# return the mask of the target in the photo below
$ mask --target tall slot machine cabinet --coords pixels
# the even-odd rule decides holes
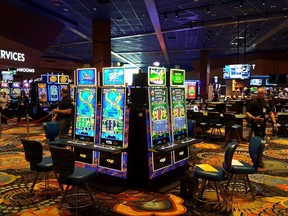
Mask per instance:
[[[126,105],[125,71],[125,67],[104,67],[102,73],[102,87],[101,91],[100,122],[101,127],[100,132],[99,148],[98,157],[99,155],[98,173],[108,176],[118,178],[122,180],[127,180],[127,164],[128,156],[126,151],[122,151],[128,147],[129,115],[129,110]]]
[[[189,154],[189,145],[201,141],[197,139],[187,137],[187,125],[184,80],[180,86],[177,82],[169,88],[166,85],[166,68],[156,67],[148,67],[148,73],[137,74],[133,78],[133,85],[131,88],[131,105],[129,143],[129,155],[131,155],[133,161],[139,161],[136,166],[133,162],[130,169],[132,177],[138,186],[163,188],[170,183],[169,181],[173,179],[188,168]],[[186,79],[183,77],[180,79]]]

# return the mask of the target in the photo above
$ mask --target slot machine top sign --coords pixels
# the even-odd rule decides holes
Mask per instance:
[[[177,69],[171,69],[170,72],[170,86],[184,86],[185,78],[185,70]]]
[[[68,84],[69,82],[69,76],[67,75],[59,75],[59,84]]]
[[[75,76],[76,78],[76,85],[79,86],[95,86],[97,84],[96,73],[96,68],[80,68],[82,69],[77,69],[76,72]]]
[[[48,75],[48,83],[58,83],[58,75]]]
[[[166,68],[160,67],[148,67],[148,86],[166,86]]]
[[[124,86],[125,84],[125,68],[123,67],[106,67],[108,68],[103,68],[103,86]]]

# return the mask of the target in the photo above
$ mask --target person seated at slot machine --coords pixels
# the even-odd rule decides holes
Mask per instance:
[[[279,94],[279,98],[282,99],[288,99],[288,94],[285,88],[283,88],[281,92]]]
[[[269,88],[268,88],[266,92],[266,99],[265,99],[270,105],[272,108],[274,106],[274,102],[275,96],[274,95]]]
[[[6,94],[6,93],[2,88],[1,92],[0,101],[0,112],[2,116],[1,119],[1,123],[3,124],[7,124],[7,118],[8,108],[10,101],[10,96]]]
[[[51,113],[55,114],[53,118],[51,119],[54,121],[59,121],[59,126],[60,130],[59,132],[59,136],[64,135],[68,135],[72,121],[72,115],[73,105],[70,98],[69,93],[69,89],[66,87],[65,87],[61,89],[61,94],[62,100],[60,101],[57,109],[53,109]]]
[[[20,121],[23,115],[26,115],[29,107],[29,100],[24,90],[23,89],[20,93],[20,97],[19,95],[17,99],[18,99],[17,106],[18,104],[17,122],[21,122]]]

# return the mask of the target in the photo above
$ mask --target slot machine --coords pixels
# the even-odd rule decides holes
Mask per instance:
[[[125,68],[121,67],[107,67],[103,68],[102,77],[102,83],[103,85],[101,93],[100,122],[101,127],[99,147],[110,151],[99,151],[99,159],[98,172],[110,176],[117,177],[123,179],[127,179],[127,160],[128,156],[127,152],[122,152],[122,149],[128,148],[128,135],[127,131],[129,130],[129,110],[126,106],[126,92],[124,75],[125,73]]]
[[[14,101],[14,103],[17,102],[18,98],[17,100],[18,96],[20,96],[21,88],[21,83],[19,82],[12,82],[12,84],[10,90],[10,95],[12,104]]]
[[[59,76],[54,74],[48,74],[47,79],[47,91],[48,93],[47,98],[50,103],[51,104],[56,103],[61,100],[60,98],[58,86],[59,78]]]
[[[2,90],[8,95],[10,95],[10,92],[9,83],[5,81],[2,81],[1,84],[1,90]]]
[[[30,81],[28,80],[23,80],[22,86],[22,90],[24,90],[26,95],[28,95],[26,96],[30,98],[31,97],[30,92]]]
[[[171,127],[172,141],[174,145],[178,141],[178,148],[173,151],[173,158],[174,168],[188,164],[189,160],[189,145],[184,145],[187,143],[195,140],[192,138],[188,138],[188,133],[187,112],[186,108],[185,87],[184,83],[185,79],[185,70],[177,69],[170,69],[170,84],[169,91],[170,105]]]
[[[58,94],[60,99],[58,100],[61,100],[61,92],[62,88],[66,87],[67,88],[68,88],[70,92],[69,77],[68,75],[59,75],[58,80],[58,85],[59,83],[58,88]]]
[[[97,90],[96,86],[97,82],[96,75],[96,68],[83,68],[75,70],[75,104],[73,132],[72,133],[73,140],[67,142],[71,144],[75,153],[75,158],[77,163],[88,168],[93,168],[97,167],[97,152],[92,149],[94,148],[85,148],[85,146],[94,146],[95,144],[97,132],[96,126],[97,104]]]

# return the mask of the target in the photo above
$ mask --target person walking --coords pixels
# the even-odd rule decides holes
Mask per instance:
[[[18,119],[17,117],[17,122],[21,122],[20,121],[24,114],[26,116],[29,106],[29,100],[24,90],[22,90],[20,94],[17,99],[18,99],[18,110],[17,115]]]

